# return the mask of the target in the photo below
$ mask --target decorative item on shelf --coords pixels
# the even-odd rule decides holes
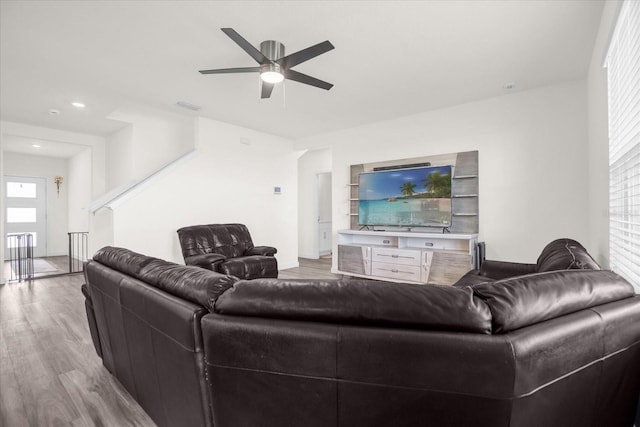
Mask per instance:
[[[55,176],[54,179],[55,185],[56,183],[57,191],[57,195],[59,198],[59,193],[60,187],[63,181],[63,177],[61,176]]]

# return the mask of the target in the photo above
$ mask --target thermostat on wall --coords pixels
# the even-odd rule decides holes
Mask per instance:
[[[281,193],[282,195],[282,190],[280,186],[275,186],[274,189],[274,194],[280,195]]]

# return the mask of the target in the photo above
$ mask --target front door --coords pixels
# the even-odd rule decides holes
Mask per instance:
[[[46,182],[45,178],[4,176],[5,189],[5,211],[3,216],[5,220],[5,244],[7,249],[5,255],[8,259],[10,254],[10,246],[15,240],[8,239],[10,235],[15,234],[29,233],[33,235],[33,257],[46,257]]]

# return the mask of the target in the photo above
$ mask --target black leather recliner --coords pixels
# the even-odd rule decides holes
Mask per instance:
[[[276,248],[269,246],[254,246],[248,228],[242,224],[211,224],[184,227],[177,230],[184,260],[186,265],[193,265],[243,279],[270,278],[278,278],[278,273],[277,259],[273,255],[278,252]]]

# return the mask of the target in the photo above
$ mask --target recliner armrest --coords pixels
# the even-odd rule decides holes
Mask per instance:
[[[275,247],[265,246],[257,246],[252,248],[245,251],[245,255],[248,256],[252,255],[273,256],[276,252],[277,254],[277,250]]]
[[[191,265],[196,266],[210,270],[216,271],[216,265],[222,262],[227,259],[224,255],[212,253],[207,254],[196,255],[185,258],[185,265]]]
[[[498,280],[522,275],[531,274],[537,272],[536,268],[536,264],[519,263],[511,262],[488,260],[486,260],[481,264],[480,275]]]

